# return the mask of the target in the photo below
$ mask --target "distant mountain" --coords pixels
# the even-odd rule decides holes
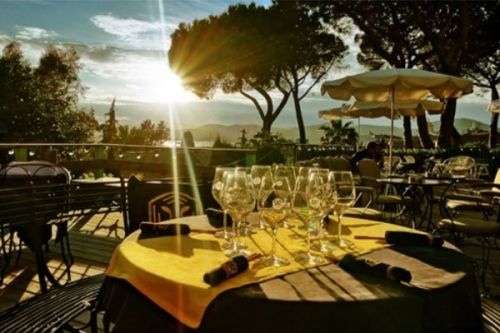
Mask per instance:
[[[218,134],[223,141],[232,143],[237,142],[242,133],[241,131],[245,128],[247,138],[251,138],[260,130],[261,126],[252,124],[240,125],[229,125],[209,124],[189,129],[192,133],[195,141],[214,141]],[[380,126],[363,124],[360,126],[361,136],[361,142],[367,142],[373,139],[374,135],[390,134],[390,126]],[[482,122],[466,118],[455,119],[455,126],[460,133],[464,133],[468,129],[475,127],[484,130],[489,130],[489,125]],[[320,139],[323,133],[320,129],[321,125],[311,125],[306,127],[307,136],[309,143],[315,144],[320,143]],[[280,133],[286,138],[293,141],[298,141],[298,131],[296,127],[275,127],[272,132]],[[403,137],[403,129],[395,126],[393,135]],[[439,131],[440,122],[436,121],[431,123],[433,130],[433,134]],[[357,130],[357,124],[354,120],[353,125]],[[416,129],[413,129],[413,135],[417,135]],[[181,133],[178,133],[177,136],[178,138]]]
[[[455,127],[459,133],[463,133],[467,131],[469,129],[475,128],[488,131],[489,129],[489,125],[477,120],[466,118],[462,118],[458,119],[455,119],[454,124]],[[437,132],[439,131],[440,123],[439,121],[435,121],[437,122],[432,122],[433,132]]]

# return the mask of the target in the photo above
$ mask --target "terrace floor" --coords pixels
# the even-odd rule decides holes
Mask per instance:
[[[76,219],[70,223],[70,239],[72,252],[75,258],[75,262],[71,268],[71,279],[76,280],[104,272],[114,249],[125,235],[122,214],[117,212],[109,213],[97,212],[93,215]],[[5,277],[4,284],[0,286],[0,310],[13,305],[40,293],[40,289],[33,256],[27,248],[23,248],[18,265],[14,265],[18,253],[14,253],[10,267]],[[60,258],[57,244],[50,244],[50,251],[46,255],[50,259],[48,266],[56,278],[62,283],[67,282],[67,276],[64,272],[65,265]],[[487,285],[490,289],[488,294],[500,296],[500,280],[498,276],[494,276],[490,269],[487,278]],[[491,259],[492,268],[500,273],[500,251],[493,251]],[[477,248],[471,247],[464,250],[471,257],[479,257],[481,251]]]

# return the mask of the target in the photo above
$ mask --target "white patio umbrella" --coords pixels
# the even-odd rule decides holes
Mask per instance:
[[[358,136],[360,136],[360,118],[377,118],[384,117],[391,119],[392,110],[390,105],[387,101],[381,102],[376,101],[372,102],[357,101],[350,105],[344,105],[341,107],[323,111],[319,111],[319,117],[328,121],[342,119],[358,119]],[[444,109],[445,104],[439,101],[425,100],[420,101],[402,101],[395,103],[393,118],[398,119],[402,116],[416,116],[425,115],[426,112],[431,115],[440,114]],[[394,131],[391,127],[391,133]],[[392,121],[390,125],[394,125]]]
[[[392,161],[393,135],[393,125],[395,114],[395,103],[407,101],[420,101],[425,99],[430,96],[443,99],[453,98],[457,98],[473,92],[473,85],[472,81],[457,77],[428,71],[413,69],[387,69],[373,71],[324,82],[321,88],[322,94],[328,93],[333,99],[348,100],[353,96],[357,101],[370,102],[385,102],[390,105],[391,113],[391,135],[389,156]],[[389,172],[392,173],[392,167]]]

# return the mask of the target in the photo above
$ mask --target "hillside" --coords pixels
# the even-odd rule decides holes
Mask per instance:
[[[195,141],[214,141],[218,134],[223,141],[234,143],[241,137],[241,131],[245,128],[247,137],[250,138],[260,130],[260,126],[252,124],[242,125],[229,125],[209,124],[189,129],[192,133]],[[361,135],[361,141],[366,142],[372,139],[372,135],[390,134],[390,126],[378,126],[366,124],[360,125]],[[485,130],[489,130],[489,125],[475,120],[465,118],[455,119],[455,126],[460,133],[464,132],[475,124],[476,127]],[[320,139],[323,133],[320,129],[320,125],[305,126],[309,143],[320,143]],[[273,131],[281,134],[286,138],[295,142],[298,138],[298,131],[296,127],[288,127],[284,128],[276,127]],[[404,131],[399,127],[394,127],[394,136],[402,136]],[[433,131],[436,132],[439,130],[439,122],[432,122]],[[413,135],[417,135],[416,129],[413,129]],[[356,122],[354,127],[357,129]]]

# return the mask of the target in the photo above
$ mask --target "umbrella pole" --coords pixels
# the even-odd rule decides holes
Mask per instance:
[[[393,143],[394,121],[394,94],[395,88],[393,84],[391,94],[390,93],[391,98],[390,105],[391,103],[391,129],[390,133],[389,152],[389,175],[392,175],[392,167],[393,163],[392,163]]]
[[[358,138],[356,148],[356,153],[359,149],[359,148],[361,140],[360,124],[360,117],[358,117]]]

